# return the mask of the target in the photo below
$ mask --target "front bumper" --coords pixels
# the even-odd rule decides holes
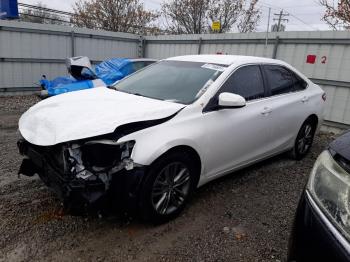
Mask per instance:
[[[332,224],[319,208],[309,193],[305,191],[302,196],[297,210],[289,245],[288,261],[350,261],[350,244]]]
[[[131,171],[123,169],[111,175],[108,184],[108,188],[105,181],[96,176],[96,179],[87,179],[79,178],[69,173],[65,173],[61,170],[53,165],[51,161],[41,152],[24,140],[18,140],[18,147],[21,154],[25,156],[18,173],[21,175],[31,176],[38,174],[41,179],[63,202],[73,206],[77,206],[96,203],[106,198],[111,199],[114,203],[118,203],[129,206],[137,204],[139,189],[145,175],[147,167],[143,166],[134,167]]]

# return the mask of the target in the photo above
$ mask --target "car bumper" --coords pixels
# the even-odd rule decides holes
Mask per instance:
[[[139,189],[145,175],[147,167],[145,166],[139,166],[129,170],[124,169],[112,174],[108,188],[106,188],[106,184],[100,179],[92,180],[86,180],[82,178],[78,178],[70,174],[65,174],[48,162],[43,155],[35,150],[24,141],[19,141],[18,146],[21,154],[25,156],[20,167],[18,174],[28,176],[39,175],[40,179],[57,195],[59,199],[71,206],[77,206],[96,203],[108,197],[108,199],[120,204],[129,206],[137,204]]]
[[[294,223],[289,245],[288,261],[350,261],[350,244],[343,236],[333,225],[323,213],[307,191],[306,190],[303,194],[298,207]]]

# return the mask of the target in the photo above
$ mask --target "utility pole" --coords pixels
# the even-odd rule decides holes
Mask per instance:
[[[265,46],[266,49],[268,42],[268,36],[269,32],[270,22],[271,8],[269,8],[268,20],[267,25],[266,37]]]
[[[274,14],[274,15],[279,17],[277,18],[275,18],[272,20],[277,21],[278,19],[277,32],[280,32],[281,28],[281,25],[282,21],[288,22],[289,20],[284,17],[288,17],[289,15],[288,13],[284,13],[282,9],[279,14]]]

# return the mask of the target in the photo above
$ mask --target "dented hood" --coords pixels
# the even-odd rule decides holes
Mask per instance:
[[[22,136],[29,142],[36,145],[47,146],[69,141],[81,139],[111,133],[119,126],[124,124],[141,121],[159,119],[170,116],[180,110],[184,105],[170,102],[157,100],[125,93],[102,87],[68,93],[44,100],[35,105],[22,115],[19,121],[19,130]]]

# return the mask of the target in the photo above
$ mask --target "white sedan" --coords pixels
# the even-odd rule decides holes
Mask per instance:
[[[322,122],[326,97],[322,89],[288,64],[277,60],[254,57],[223,55],[194,55],[165,59],[133,74],[110,88],[103,87],[63,94],[40,102],[24,113],[19,122],[19,130],[22,137],[18,142],[19,152],[25,156],[19,174],[31,176],[36,174],[67,203],[97,203],[107,198],[139,211],[142,217],[158,222],[169,220],[181,212],[196,188],[212,180],[272,156],[288,151],[296,159],[302,159],[309,151],[316,131]]]

